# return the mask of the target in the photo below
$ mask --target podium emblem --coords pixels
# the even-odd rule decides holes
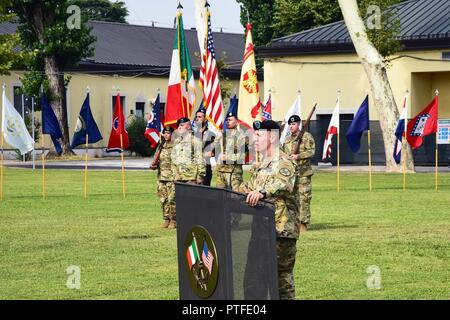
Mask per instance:
[[[190,230],[186,236],[185,241],[186,256],[185,263],[186,270],[192,290],[201,298],[205,299],[210,297],[214,292],[217,286],[218,276],[218,258],[215,244],[210,234],[204,227],[196,226]]]

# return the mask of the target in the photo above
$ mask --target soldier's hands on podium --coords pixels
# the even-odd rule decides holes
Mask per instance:
[[[258,191],[251,191],[247,196],[246,202],[251,206],[256,206],[258,202],[264,198],[264,195]]]
[[[197,180],[197,184],[200,185],[204,184],[203,183],[203,179],[202,178],[198,178]]]

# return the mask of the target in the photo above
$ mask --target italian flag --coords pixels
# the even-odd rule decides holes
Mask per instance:
[[[192,243],[188,248],[186,253],[188,262],[189,264],[189,268],[192,269],[192,267],[196,262],[199,258],[199,255],[196,243],[194,239],[193,238]]]
[[[179,118],[185,117],[190,118],[195,102],[195,82],[188,49],[185,37],[183,24],[182,13],[179,13],[176,18],[177,24],[177,32],[174,42],[170,73],[165,114],[164,125],[174,125]]]

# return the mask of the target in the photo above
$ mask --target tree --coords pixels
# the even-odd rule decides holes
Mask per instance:
[[[387,171],[400,171],[400,167],[397,166],[392,156],[395,140],[395,131],[399,117],[399,113],[389,81],[386,70],[386,65],[381,54],[370,40],[366,31],[366,27],[359,13],[359,9],[356,0],[338,0],[347,27],[360,60],[368,78],[373,96],[375,106],[378,112],[383,136],[385,151]],[[414,164],[411,150],[408,146],[404,153],[408,157],[407,166],[408,170],[414,170]]]
[[[19,35],[15,34],[0,34],[0,75],[4,74],[8,74],[10,70],[19,65],[23,62],[25,58],[25,54],[16,49],[19,45],[20,41]],[[12,3],[8,0],[0,0],[0,24],[12,21],[14,14],[9,13],[9,8]]]
[[[37,97],[41,86],[51,101],[62,130],[63,136],[62,142],[63,154],[73,154],[70,147],[69,132],[67,114],[66,87],[71,79],[64,76],[64,69],[76,65],[82,59],[93,55],[92,45],[96,38],[90,35],[90,30],[82,23],[76,23],[81,19],[77,16],[77,12],[67,11],[70,4],[69,0],[12,0],[12,7],[19,20],[19,30],[22,49],[34,53],[36,57],[27,64],[27,72],[23,79],[26,95]]]
[[[342,17],[339,7],[335,0],[275,0],[273,19],[274,38],[280,37],[323,25],[333,22],[340,21]]]
[[[252,30],[252,34],[255,47],[267,45],[273,38],[274,32],[272,24],[274,5],[275,0],[235,0],[241,4],[241,22],[245,29],[249,17],[249,19],[253,26]],[[250,14],[247,17],[247,11]]]
[[[123,1],[112,2],[108,0],[71,0],[70,3],[79,6],[84,20],[88,21],[89,20],[104,21],[111,22],[126,23],[126,18],[129,13]]]

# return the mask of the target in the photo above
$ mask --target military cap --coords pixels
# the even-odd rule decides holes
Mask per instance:
[[[290,117],[288,121],[288,123],[289,125],[293,123],[300,122],[301,120],[301,119],[298,115],[294,115]]]
[[[230,112],[229,112],[226,114],[226,118],[232,117],[236,117],[237,119],[237,115],[236,112],[232,111]]]
[[[278,123],[272,120],[265,120],[263,121],[255,121],[253,124],[254,131],[255,130],[280,130],[280,127]]]
[[[206,109],[202,107],[198,109],[197,112],[198,113],[202,113],[206,115]]]
[[[166,133],[167,132],[172,133],[174,130],[174,128],[169,126],[167,126],[163,128],[162,133]]]
[[[190,119],[185,117],[178,119],[177,123],[178,127],[180,124],[184,124],[185,123],[190,122]]]

